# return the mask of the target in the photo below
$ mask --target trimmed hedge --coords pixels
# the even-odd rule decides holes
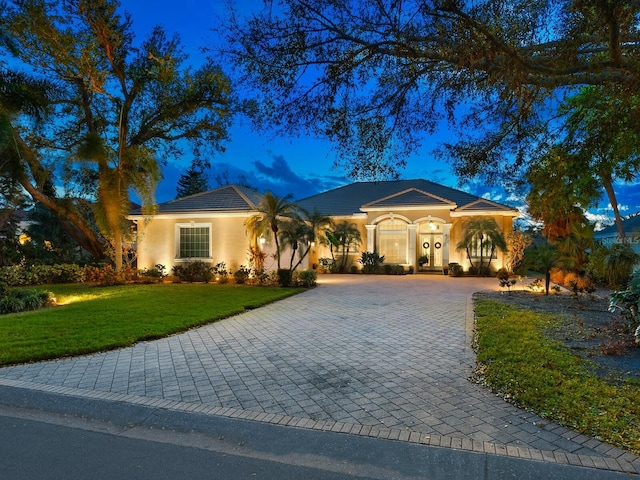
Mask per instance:
[[[18,286],[69,283],[79,283],[83,281],[83,268],[75,264],[62,264],[60,265],[35,265],[26,267],[18,266],[0,267],[0,283],[13,287]]]

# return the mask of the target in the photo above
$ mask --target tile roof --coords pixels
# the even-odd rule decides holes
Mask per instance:
[[[407,180],[372,182],[358,182],[299,200],[297,204],[311,212],[314,208],[325,215],[344,216],[351,215],[362,212],[361,208],[376,206],[398,207],[402,206],[433,205],[448,205],[461,207],[484,199],[459,190],[422,179]],[[514,209],[492,202],[487,202],[492,205],[492,209],[509,210]]]
[[[257,205],[261,200],[263,195],[254,190],[246,187],[235,185],[230,185],[219,188],[158,204],[156,214],[177,213],[210,212],[231,212],[250,211],[255,210]],[[140,215],[142,211],[138,208],[130,212],[134,215]]]

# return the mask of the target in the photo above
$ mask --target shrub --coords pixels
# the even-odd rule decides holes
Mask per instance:
[[[498,278],[500,287],[503,288],[507,288],[510,293],[511,288],[518,282],[515,278],[510,278],[510,274],[508,270],[504,268],[500,268],[496,273],[496,277]]]
[[[296,273],[297,279],[302,287],[308,288],[312,287],[316,285],[317,277],[317,272],[314,270],[304,270]]]
[[[26,267],[16,266],[4,267],[0,268],[0,282],[7,284],[9,286],[15,286],[38,285],[54,283],[79,283],[83,281],[83,269],[79,266],[75,264],[60,264],[58,265],[35,265]]]
[[[291,270],[287,269],[278,269],[277,271],[278,283],[281,287],[287,287],[291,285],[292,281],[292,274]]]
[[[172,268],[172,272],[174,276],[178,277],[179,280],[185,282],[203,282],[208,283],[213,277],[213,268],[212,266],[201,261],[195,261],[191,262],[188,262],[183,265],[177,265]]]
[[[631,278],[626,289],[622,290],[618,290],[611,294],[610,299],[609,309],[612,313],[617,310],[621,311],[624,318],[631,322],[637,323],[639,319],[638,315],[640,310],[640,273],[636,273]]]
[[[105,265],[103,266],[85,266],[83,274],[85,281],[98,284],[102,286],[111,286],[125,283],[124,273],[118,274],[115,269],[115,268],[110,265]]]
[[[463,273],[463,268],[460,264],[455,262],[452,262],[448,264],[449,270],[449,275],[455,277],[461,276]]]
[[[321,269],[323,273],[337,273],[339,269],[339,266],[335,260],[331,258],[323,257],[319,258],[319,262]]]
[[[16,313],[24,310],[24,302],[19,298],[13,295],[8,295],[0,300],[0,314]]]
[[[376,252],[362,252],[359,261],[363,266],[363,272],[366,274],[373,274],[378,272],[380,265],[384,262],[385,256],[381,256]]]
[[[223,284],[227,283],[228,279],[228,271],[225,262],[220,262],[213,266],[213,274],[215,275],[216,279],[219,283]]]
[[[392,272],[392,274],[397,275],[404,275],[405,273],[405,271],[404,266],[400,265],[393,265]]]
[[[234,274],[233,273],[236,284],[245,284],[251,273],[251,271],[249,267],[242,265],[241,264],[239,268]]]
[[[609,284],[606,277],[605,262],[605,258],[608,253],[608,248],[601,245],[597,244],[590,254],[589,259],[585,267],[586,274],[596,285],[605,286]]]
[[[161,279],[166,277],[166,267],[161,264],[156,264],[154,268],[150,269],[142,269],[139,273],[141,276],[153,279]]]
[[[569,281],[575,280],[576,273],[571,273],[559,268],[555,267],[550,270],[550,278],[551,282],[559,285],[563,285],[568,286]]]
[[[9,294],[0,299],[0,314],[15,313],[28,310],[35,310],[43,307],[51,303],[53,296],[50,292],[34,290],[19,290],[17,291],[9,292]]]

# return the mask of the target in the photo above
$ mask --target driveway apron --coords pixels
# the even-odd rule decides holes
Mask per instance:
[[[187,332],[156,341],[142,342],[132,347],[88,356],[0,368],[0,384],[158,405],[318,429],[330,429],[336,431],[564,463],[636,472],[640,465],[636,457],[511,406],[485,388],[469,381],[475,358],[471,345],[473,322],[471,295],[475,291],[498,288],[496,279],[451,278],[443,276],[404,276],[324,275],[317,288],[273,304]]]

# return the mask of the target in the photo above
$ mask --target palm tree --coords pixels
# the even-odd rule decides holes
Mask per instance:
[[[479,241],[479,258],[478,273],[483,273],[489,266],[496,249],[506,253],[507,249],[507,243],[504,234],[500,229],[495,220],[490,218],[478,218],[469,220],[464,225],[464,231],[462,240],[457,244],[457,249],[466,251],[471,267],[474,268],[472,260],[471,249],[478,247]],[[487,248],[491,248],[486,268],[484,265],[484,253]]]
[[[277,268],[281,269],[280,256],[280,245],[278,232],[285,216],[295,220],[299,218],[298,212],[299,208],[296,203],[291,201],[292,197],[290,194],[283,197],[278,197],[269,191],[265,195],[257,207],[258,213],[248,219],[245,225],[251,236],[256,246],[260,237],[273,234],[276,246],[276,252]]]
[[[308,251],[309,250],[303,251],[299,249],[300,245],[303,244],[308,243],[311,236],[310,228],[306,223],[299,221],[293,220],[283,224],[279,232],[280,242],[283,247],[289,247],[291,250],[291,255],[289,269],[291,272],[299,265]],[[297,253],[300,253],[300,259],[294,268],[294,261]]]
[[[545,291],[546,295],[549,295],[549,291],[551,274],[551,270],[562,262],[562,258],[557,248],[549,243],[545,242],[546,243],[537,245],[529,249],[525,252],[525,256],[523,262],[526,266],[545,274]]]
[[[336,225],[333,230],[329,230],[325,231],[328,242],[330,243],[332,256],[334,247],[338,248],[341,254],[340,264],[338,270],[340,273],[344,273],[346,269],[351,246],[354,244],[359,244],[361,241],[361,235],[356,224],[345,221],[344,221]]]
[[[292,249],[292,254],[290,266],[291,271],[295,270],[309,253],[312,247],[312,244],[319,241],[321,233],[332,226],[332,221],[330,217],[321,213],[316,209],[311,213],[301,210],[303,218],[296,222],[294,221],[286,223],[286,229],[282,231],[281,238],[282,243]],[[296,250],[298,252],[299,258],[297,263],[293,265]],[[300,245],[304,246],[300,249]]]
[[[595,247],[594,233],[594,228],[592,224],[585,219],[585,221],[572,223],[570,227],[570,232],[568,236],[558,239],[554,242],[563,256],[563,262],[566,267],[572,269],[580,275],[584,274],[584,269],[585,265],[588,261],[588,256],[587,252]]]

